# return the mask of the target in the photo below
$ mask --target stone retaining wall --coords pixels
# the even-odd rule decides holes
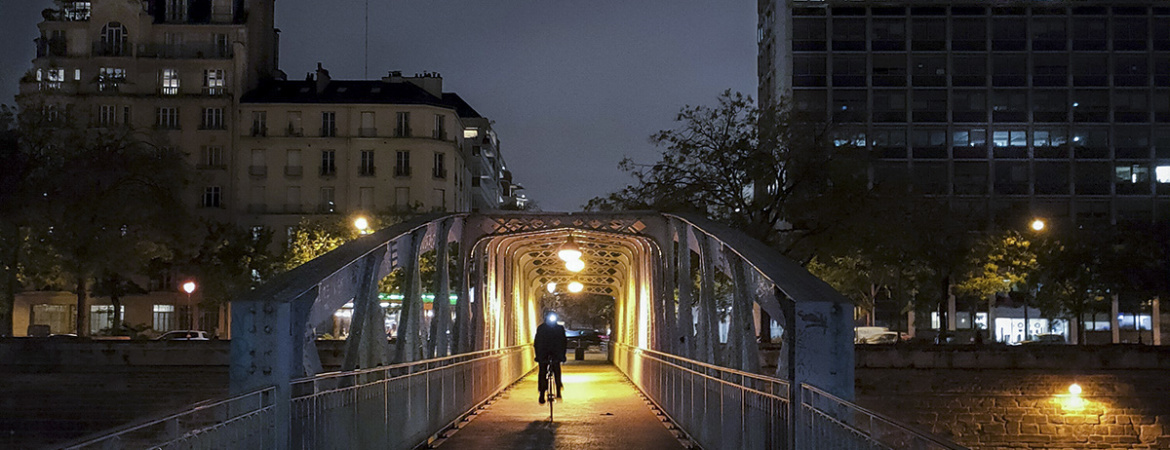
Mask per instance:
[[[933,346],[921,348],[857,348],[856,401],[863,406],[974,449],[1170,449],[1170,372],[1167,368],[1167,349],[1135,346],[1108,346],[1090,347],[1058,346],[991,348]],[[1083,388],[1079,399],[1069,395],[1069,388],[1074,382]]]

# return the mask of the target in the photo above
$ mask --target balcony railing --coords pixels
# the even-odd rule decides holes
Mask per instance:
[[[137,56],[144,58],[177,59],[231,59],[234,55],[233,49],[229,46],[221,46],[211,42],[200,42],[198,43],[184,43],[180,45],[154,44],[142,44],[138,46]]]
[[[266,176],[267,172],[267,166],[257,165],[249,166],[249,175],[256,176]]]
[[[364,127],[359,129],[359,137],[377,137],[377,129],[372,127],[368,128]]]
[[[290,124],[286,130],[286,135],[292,137],[302,137],[304,133],[302,127],[295,127]]]
[[[302,176],[303,171],[303,167],[298,165],[299,166],[286,166],[284,172],[286,176],[294,177],[298,177]]]
[[[125,42],[95,42],[93,45],[93,56],[122,57],[127,57],[132,56],[130,46]]]
[[[321,166],[319,172],[321,176],[336,176],[336,166],[332,165],[326,166]]]
[[[447,170],[444,168],[435,168],[432,172],[433,178],[441,179],[445,179],[447,176]]]
[[[399,177],[407,177],[411,175],[411,168],[408,166],[395,166],[394,176]]]

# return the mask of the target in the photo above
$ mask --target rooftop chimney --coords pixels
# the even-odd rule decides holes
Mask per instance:
[[[423,89],[432,95],[438,98],[442,98],[442,78],[440,74],[436,72],[425,72],[422,74],[417,74],[413,77],[404,80]]]
[[[318,94],[322,93],[329,83],[331,81],[328,70],[324,69],[321,64],[322,63],[318,62],[316,72],[316,91]]]

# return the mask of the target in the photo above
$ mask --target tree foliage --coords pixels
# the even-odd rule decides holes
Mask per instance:
[[[750,97],[725,91],[714,106],[686,106],[675,117],[678,127],[653,134],[651,141],[663,149],[658,162],[647,164],[625,159],[619,167],[633,176],[634,183],[615,193],[592,199],[585,207],[590,210],[651,209],[666,211],[694,211],[738,229],[800,260],[807,261],[816,250],[810,238],[833,232],[841,223],[857,218],[867,192],[864,152],[852,145],[833,145],[829,124],[804,119],[787,106],[758,109]]]
[[[111,295],[117,315],[119,296],[126,280],[143,269],[147,260],[169,254],[175,243],[181,241],[186,212],[180,197],[189,175],[188,168],[181,154],[166,147],[152,145],[143,137],[126,128],[99,129],[86,127],[73,118],[61,113],[44,114],[45,109],[26,104],[18,119],[19,151],[28,162],[29,169],[21,184],[34,194],[29,200],[24,224],[30,234],[23,241],[48,257],[46,263],[60,268],[77,297],[77,320],[79,333],[86,332],[86,299],[95,279],[103,280],[98,285],[103,294]]]

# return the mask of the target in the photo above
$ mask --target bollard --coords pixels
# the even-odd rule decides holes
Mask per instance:
[[[586,344],[580,342],[575,350],[575,361],[584,361],[585,357]]]

